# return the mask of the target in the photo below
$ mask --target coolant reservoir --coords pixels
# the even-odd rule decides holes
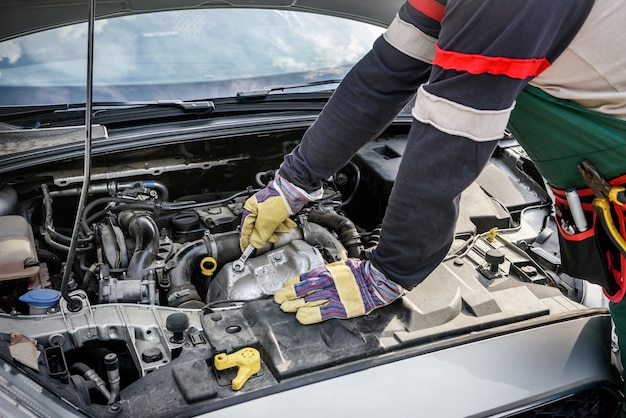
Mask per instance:
[[[26,220],[22,216],[12,215],[7,216],[0,216],[0,281],[12,280],[36,276],[39,272],[39,267],[32,229]]]

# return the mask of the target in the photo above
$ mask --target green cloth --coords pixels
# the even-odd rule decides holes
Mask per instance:
[[[555,98],[535,87],[527,86],[518,98],[509,122],[508,128],[524,148],[543,176],[552,186],[563,189],[587,187],[577,170],[577,165],[584,160],[591,162],[603,175],[606,179],[612,179],[626,173],[626,121],[611,116],[587,109],[570,101]]]

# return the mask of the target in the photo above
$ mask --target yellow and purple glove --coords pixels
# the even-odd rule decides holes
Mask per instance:
[[[283,312],[295,312],[297,320],[303,325],[317,323],[332,318],[347,319],[369,314],[376,309],[389,304],[404,294],[404,289],[399,285],[388,279],[367,260],[348,259],[336,262],[289,279],[274,295],[274,301],[279,304]]]
[[[258,249],[264,247],[268,242],[275,243],[278,239],[277,233],[284,233],[297,225],[288,217],[298,212],[307,202],[321,197],[322,191],[321,189],[312,194],[308,193],[276,174],[275,179],[269,182],[267,187],[259,191],[245,202],[241,223],[240,247],[243,252],[249,244]]]

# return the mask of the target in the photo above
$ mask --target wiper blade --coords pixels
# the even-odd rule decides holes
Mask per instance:
[[[177,107],[183,110],[188,111],[206,112],[211,113],[215,110],[215,104],[211,101],[192,101],[170,100],[159,100],[156,105],[163,106],[168,106]]]
[[[211,113],[215,111],[215,106],[213,102],[209,100],[195,101],[169,100],[158,100],[156,101],[133,101],[111,102],[93,102],[92,107],[95,112],[112,108],[138,108],[161,107],[175,107],[187,112],[196,112]],[[58,111],[77,110],[82,110],[86,108],[86,103],[73,103],[71,104],[33,105],[5,106],[0,106],[0,117],[31,116],[44,113],[50,113]]]
[[[238,101],[242,102],[251,101],[260,101],[265,99],[269,96],[271,92],[310,87],[333,84],[339,84],[342,79],[330,79],[298,84],[277,86],[271,86],[264,89],[244,91],[238,92],[236,96]]]
[[[51,112],[59,110],[66,110],[70,109],[71,105],[69,104],[54,104],[52,105],[29,105],[7,106],[0,106],[0,116],[13,116],[34,115],[40,113],[44,113]],[[82,107],[86,106],[83,103]]]
[[[187,111],[212,112],[216,109],[213,101],[204,99],[202,100],[183,101],[183,100],[174,99],[172,100],[140,101],[128,101],[106,102],[94,102],[93,106],[99,109],[95,110],[106,110],[109,108],[139,108],[162,107],[175,107]]]

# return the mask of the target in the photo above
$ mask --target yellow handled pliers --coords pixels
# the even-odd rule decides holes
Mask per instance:
[[[597,213],[600,221],[608,236],[621,253],[626,257],[626,242],[614,224],[611,212],[611,201],[619,206],[623,206],[626,202],[626,195],[624,187],[611,186],[601,175],[597,169],[588,161],[584,161],[578,165],[578,170],[588,186],[593,192],[595,197],[592,203],[592,207]]]

